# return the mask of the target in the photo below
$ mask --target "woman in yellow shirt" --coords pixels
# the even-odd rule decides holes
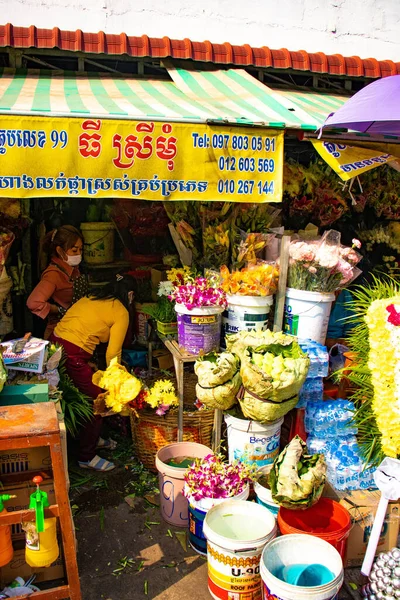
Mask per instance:
[[[57,325],[50,339],[64,347],[66,358],[65,366],[68,374],[76,386],[80,391],[94,400],[104,391],[92,383],[93,372],[90,364],[95,348],[101,343],[108,343],[106,355],[107,367],[115,356],[121,361],[122,347],[129,325],[129,307],[133,300],[135,280],[130,276],[118,274],[112,282],[97,290],[91,292],[89,297],[83,298],[73,305]],[[97,456],[95,448],[104,447],[104,441],[100,438],[102,419],[99,415],[94,415],[92,420],[85,424],[80,435],[79,465],[84,468],[100,471],[110,471],[116,467],[113,463]],[[99,447],[99,439],[103,442]]]

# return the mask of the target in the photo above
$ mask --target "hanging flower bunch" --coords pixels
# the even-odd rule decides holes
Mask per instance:
[[[164,416],[170,408],[179,404],[178,398],[175,392],[174,384],[168,380],[157,380],[150,389],[146,388],[142,389],[135,399],[129,403],[131,408],[135,411],[139,411],[148,408],[156,409],[155,411],[157,415]]]
[[[324,292],[333,292],[346,286],[361,273],[356,267],[362,256],[356,252],[355,247],[360,248],[361,243],[355,239],[352,247],[345,247],[340,244],[340,234],[332,230],[325,233],[323,237],[317,240],[307,241],[293,241],[290,245],[289,254],[288,287],[307,291]]]
[[[372,407],[378,428],[382,436],[381,441],[383,452],[388,456],[396,458],[400,453],[400,296],[392,298],[374,301],[367,312],[365,319],[369,330],[369,357],[368,366],[372,375],[372,383],[374,391],[372,403]]]
[[[211,306],[219,306],[225,308],[227,304],[226,295],[224,291],[220,288],[213,287],[211,282],[207,279],[202,277],[198,277],[191,283],[175,287],[171,294],[169,295],[169,299],[174,301],[178,304],[184,305],[187,309],[191,310],[195,308]]]
[[[255,475],[256,468],[240,462],[236,461],[230,464],[225,462],[223,456],[210,454],[203,459],[196,459],[194,463],[189,467],[185,475],[185,480],[184,495],[188,498],[192,498],[196,501],[206,498],[220,499],[233,497],[243,492]]]

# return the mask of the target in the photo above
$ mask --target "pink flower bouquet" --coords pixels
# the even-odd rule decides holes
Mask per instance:
[[[199,501],[205,498],[214,499],[221,499],[230,498],[242,493],[250,482],[254,477],[256,468],[240,462],[235,462],[231,464],[226,463],[221,455],[215,455],[211,454],[202,459],[196,459],[194,463],[189,467],[185,475],[185,480],[184,495],[189,498]]]
[[[174,300],[178,304],[184,305],[189,310],[202,307],[210,307],[217,306],[225,308],[227,304],[226,295],[224,291],[218,287],[213,287],[213,282],[203,277],[198,277],[191,283],[174,287],[172,293],[168,296],[170,300]]]
[[[340,245],[340,233],[330,229],[320,240],[306,241],[293,241],[290,245],[289,254],[288,287],[301,290],[326,293],[333,292],[346,286],[362,272],[356,267],[362,256],[356,252],[354,247],[360,248],[361,243],[355,239],[351,248]]]

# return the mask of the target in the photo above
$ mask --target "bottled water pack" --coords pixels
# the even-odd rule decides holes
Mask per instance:
[[[327,377],[329,372],[329,355],[326,347],[312,340],[299,340],[299,344],[302,350],[307,353],[310,359],[310,365],[308,373],[308,378],[320,378]]]
[[[305,427],[306,431],[320,438],[334,438],[341,435],[357,434],[357,429],[351,422],[354,410],[354,404],[348,400],[338,399],[340,400],[311,402],[307,403],[305,418]]]

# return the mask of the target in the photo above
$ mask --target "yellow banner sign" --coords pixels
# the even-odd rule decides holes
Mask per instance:
[[[392,155],[369,149],[345,145],[330,141],[316,140],[312,140],[314,147],[321,156],[340,177],[342,180],[346,181],[358,175],[388,162],[395,160]]]
[[[1,116],[0,133],[0,196],[24,198],[65,196],[131,198],[150,200],[222,200],[240,202],[280,202],[282,198],[283,154],[283,132],[245,127],[228,127],[212,125],[89,119]]]

